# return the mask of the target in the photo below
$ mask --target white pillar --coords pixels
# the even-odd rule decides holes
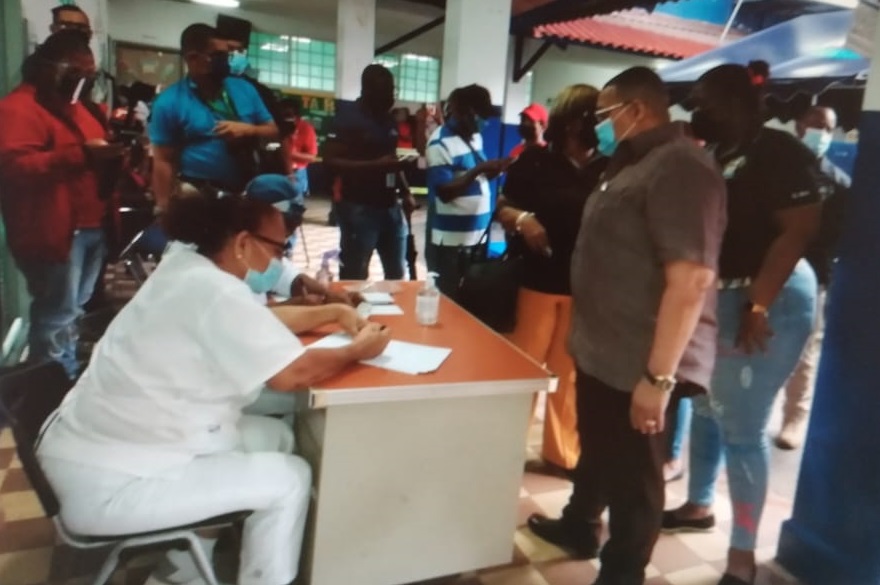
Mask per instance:
[[[337,16],[336,97],[342,99],[353,100],[360,96],[360,79],[363,69],[373,62],[375,40],[376,0],[338,0]]]
[[[514,70],[515,66],[514,59],[514,47],[515,41],[512,36],[510,39],[508,57],[508,71],[506,81],[506,94],[504,102],[503,118],[504,124],[519,124],[519,114],[523,110],[531,103],[531,85],[529,81],[531,73],[527,73],[519,82],[514,82]],[[526,55],[531,54],[530,51],[529,43],[526,43]]]
[[[506,80],[508,71],[508,56],[511,0],[447,0],[441,82],[441,98],[445,99],[454,88],[477,83],[490,90],[493,103],[502,105],[505,101]]]
[[[89,16],[94,34],[91,45],[98,65],[106,70],[109,66],[107,0],[79,0],[75,3]],[[21,0],[23,17],[27,20],[28,53],[38,44],[42,42],[49,36],[52,19],[51,10],[59,5],[58,0]]]

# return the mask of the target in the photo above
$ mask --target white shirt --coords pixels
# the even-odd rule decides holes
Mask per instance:
[[[211,261],[184,245],[172,245],[156,270],[127,306],[119,313],[96,348],[88,368],[60,407],[58,419],[49,428],[39,448],[39,454],[142,476],[156,475],[184,464],[197,456],[234,450],[240,446],[238,426],[242,408],[255,400],[263,384],[306,351],[296,337],[264,306],[257,302],[249,288],[239,279],[217,268]]]

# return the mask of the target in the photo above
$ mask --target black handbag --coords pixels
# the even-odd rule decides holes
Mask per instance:
[[[491,228],[491,223],[476,246],[461,249],[459,257],[461,278],[457,293],[457,300],[460,305],[488,326],[500,333],[510,333],[516,325],[517,300],[521,283],[523,266],[521,256],[514,254],[508,249],[503,256],[496,258],[489,258],[489,235]]]

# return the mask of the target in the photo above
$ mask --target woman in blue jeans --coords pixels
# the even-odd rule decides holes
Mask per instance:
[[[708,530],[715,524],[712,508],[715,482],[725,457],[734,519],[726,572],[718,585],[749,585],[754,583],[756,538],[768,488],[769,462],[768,422],[776,394],[795,367],[811,329],[815,312],[817,288],[815,275],[802,256],[819,227],[824,186],[815,158],[791,134],[764,128],[760,96],[744,67],[727,64],[707,72],[698,82],[691,97],[695,108],[692,119],[693,133],[713,149],[724,170],[728,188],[728,225],[721,251],[718,314],[719,332],[718,357],[709,395],[695,398],[691,437],[691,461],[688,502],[679,509],[664,513],[663,524],[665,531]]]

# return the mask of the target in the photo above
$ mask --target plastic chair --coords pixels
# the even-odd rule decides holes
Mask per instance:
[[[57,362],[45,362],[40,364],[16,366],[0,377],[0,419],[5,418],[12,428],[18,454],[24,471],[36,493],[47,517],[51,518],[61,539],[72,548],[83,549],[113,547],[94,580],[93,585],[106,585],[119,564],[127,559],[128,555],[123,556],[124,552],[135,549],[162,550],[188,548],[203,579],[210,585],[218,585],[210,560],[205,554],[196,535],[196,530],[224,527],[245,519],[251,512],[240,512],[212,518],[194,524],[170,527],[163,530],[142,533],[106,536],[76,534],[65,526],[61,517],[61,505],[42,469],[35,452],[43,425],[59,406],[72,385],[62,367]]]

